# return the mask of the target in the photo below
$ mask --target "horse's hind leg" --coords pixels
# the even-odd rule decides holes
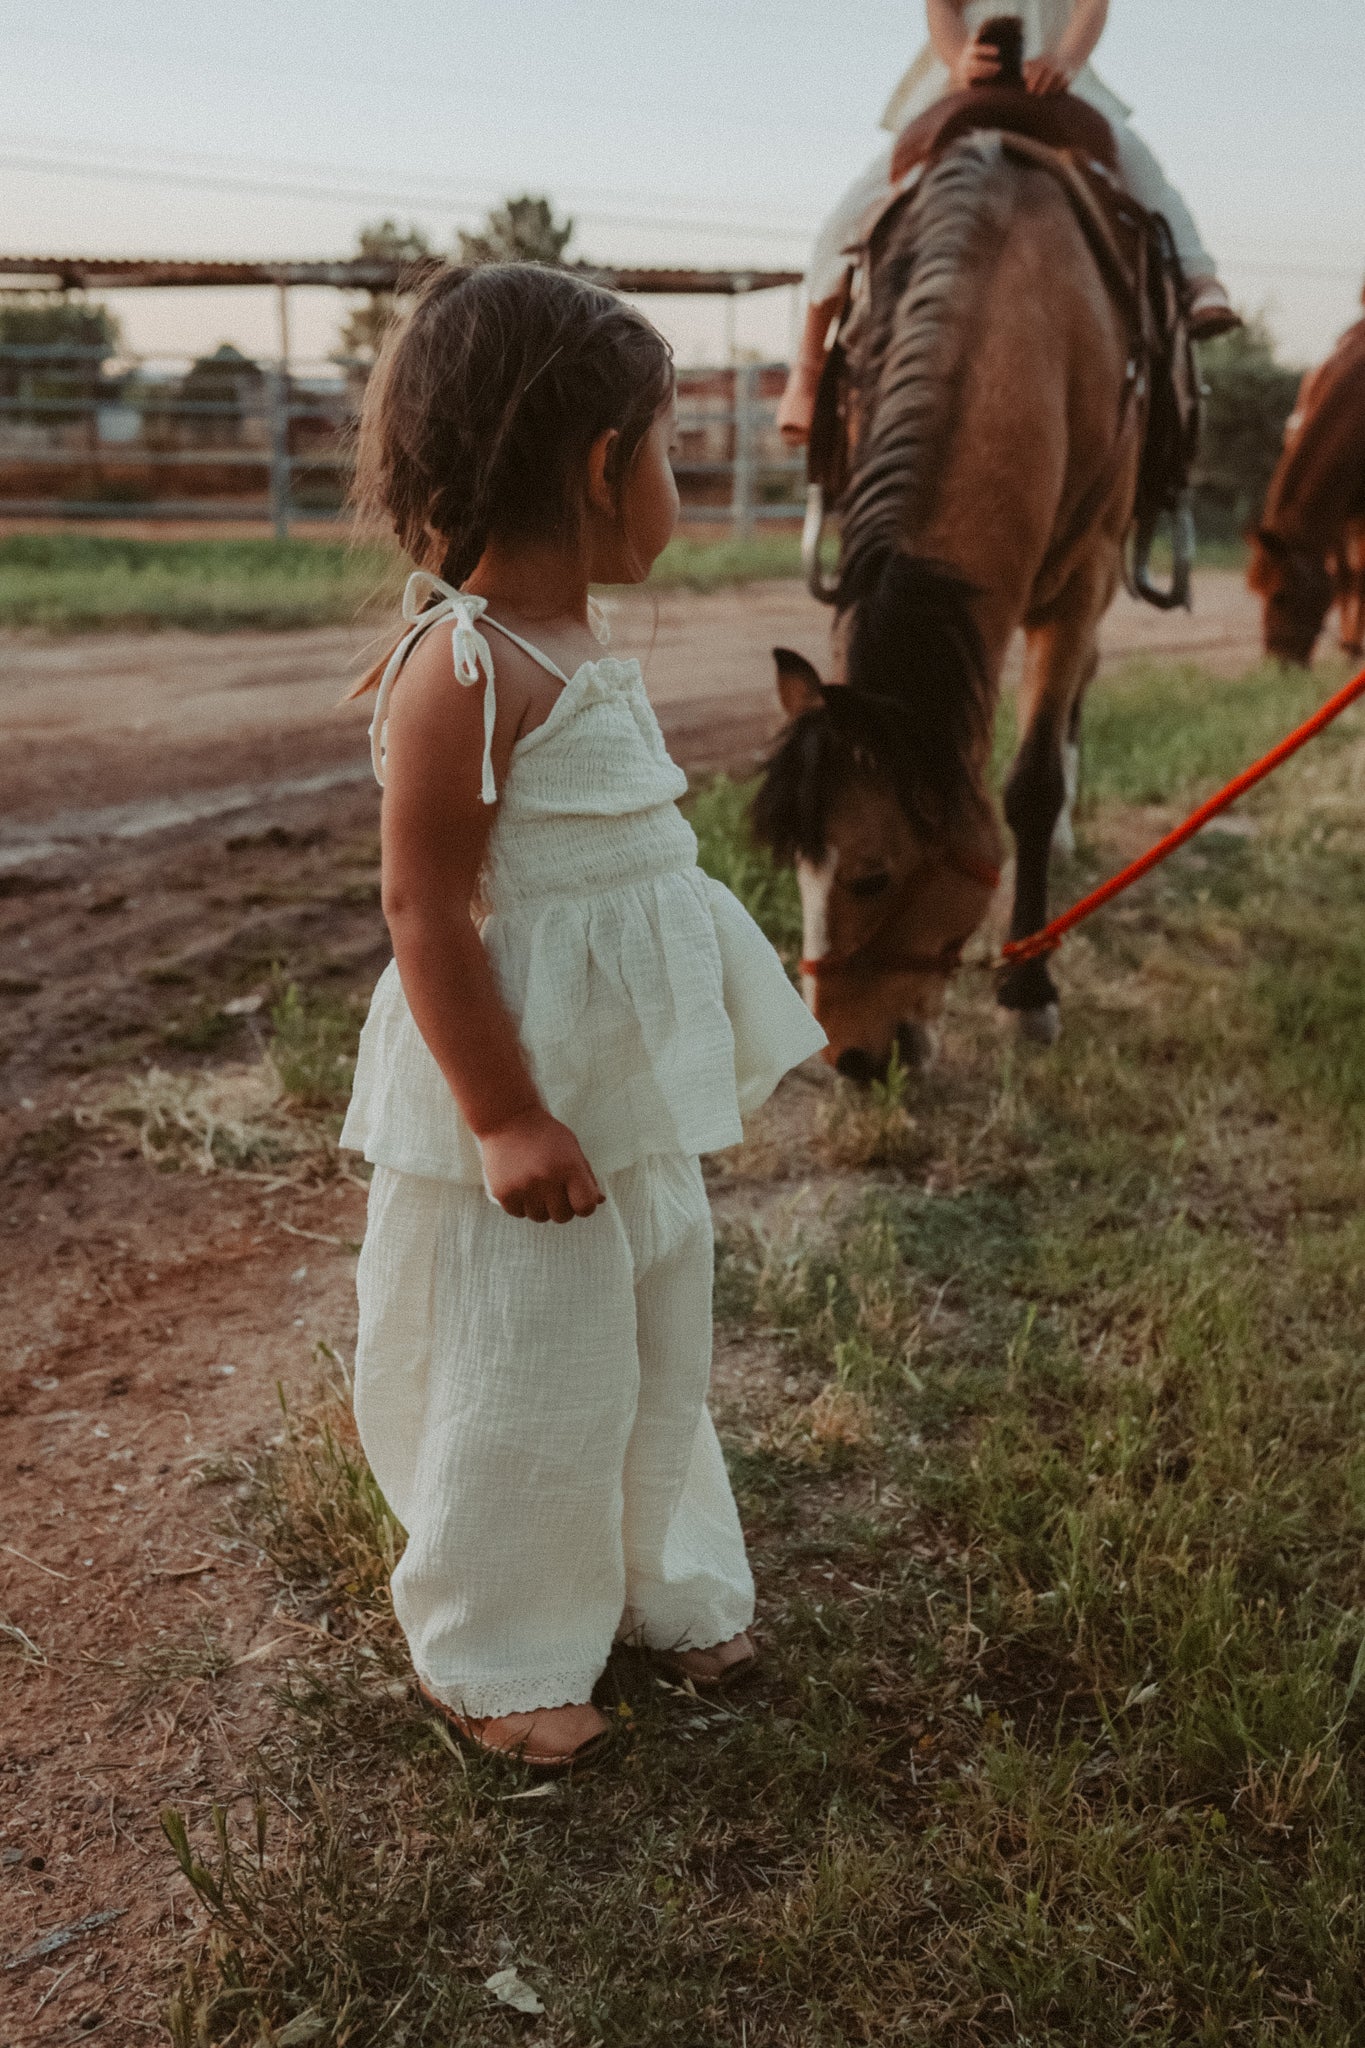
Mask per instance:
[[[1084,690],[1096,669],[1095,628],[1099,610],[1087,592],[1071,592],[1047,620],[1030,627],[1020,701],[1020,744],[1004,789],[1004,811],[1016,842],[1015,892],[1010,938],[1026,937],[1047,923],[1049,859],[1063,818],[1070,839],[1069,805],[1075,794],[1074,776],[1079,764],[1079,716]],[[997,1001],[1018,1014],[1022,1032],[1040,1042],[1053,1043],[1060,1027],[1058,990],[1044,958],[1005,969],[997,987]]]
[[[1064,801],[1052,834],[1052,852],[1064,858],[1074,857],[1076,849],[1074,818],[1079,792],[1081,761],[1081,717],[1085,692],[1098,667],[1098,651],[1092,657],[1090,668],[1073,700],[1062,745],[1062,759],[1064,783]]]

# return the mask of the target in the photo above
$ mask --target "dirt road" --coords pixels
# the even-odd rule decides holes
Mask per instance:
[[[0,636],[0,821],[35,825],[56,812],[142,802],[195,790],[309,776],[357,763],[367,710],[336,704],[345,686],[384,646],[368,629],[334,628],[290,633],[98,635],[55,642]],[[770,648],[787,643],[821,661],[827,642],[828,616],[796,583],[773,583],[698,594],[679,591],[618,597],[612,603],[615,648],[639,656],[674,752],[694,771],[741,763],[762,745],[774,722]],[[1207,570],[1197,577],[1195,612],[1160,614],[1121,595],[1104,624],[1103,649],[1109,662],[1137,653],[1193,659],[1227,673],[1251,664],[1258,652],[1256,607],[1238,574]],[[0,859],[12,843],[0,829]]]

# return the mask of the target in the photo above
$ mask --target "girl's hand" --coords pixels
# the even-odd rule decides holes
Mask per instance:
[[[965,45],[952,68],[951,76],[953,85],[960,90],[988,82],[998,75],[1000,68],[999,55],[994,45],[975,38]]]
[[[1039,96],[1051,96],[1067,91],[1072,83],[1071,74],[1055,57],[1043,55],[1026,62],[1023,68],[1025,85],[1029,92]]]
[[[510,1216],[534,1221],[563,1223],[593,1214],[605,1197],[574,1134],[539,1104],[521,1111],[480,1139],[486,1180],[493,1197]]]

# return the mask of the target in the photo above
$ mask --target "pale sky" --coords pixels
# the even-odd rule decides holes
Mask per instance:
[[[440,246],[508,191],[544,191],[580,222],[574,250],[604,260],[799,267],[820,214],[877,146],[880,107],[924,35],[922,0],[369,0],[65,0],[48,13],[27,0],[0,0],[0,237],[5,253],[245,256],[346,254],[361,223],[388,212],[421,224]],[[1355,315],[1365,258],[1365,153],[1358,114],[1365,68],[1365,0],[1115,0],[1096,64],[1184,192],[1242,308],[1265,311],[1288,359],[1315,360]],[[131,347],[181,355],[231,337],[246,348],[271,349],[274,318],[266,294],[143,293],[114,300]],[[705,302],[651,302],[685,361],[719,352],[721,312]],[[321,357],[333,346],[342,308],[333,294],[295,293],[298,352]],[[786,293],[741,309],[739,341],[781,354],[791,315]]]

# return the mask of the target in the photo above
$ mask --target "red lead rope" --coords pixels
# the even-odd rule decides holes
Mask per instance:
[[[1035,933],[1004,943],[1001,956],[1008,964],[1020,963],[1055,951],[1063,935],[1148,872],[1251,787],[1255,785],[1335,719],[1365,691],[1365,668],[1325,703],[1310,718],[1198,808],[1184,822],[1162,838],[1152,848]]]

